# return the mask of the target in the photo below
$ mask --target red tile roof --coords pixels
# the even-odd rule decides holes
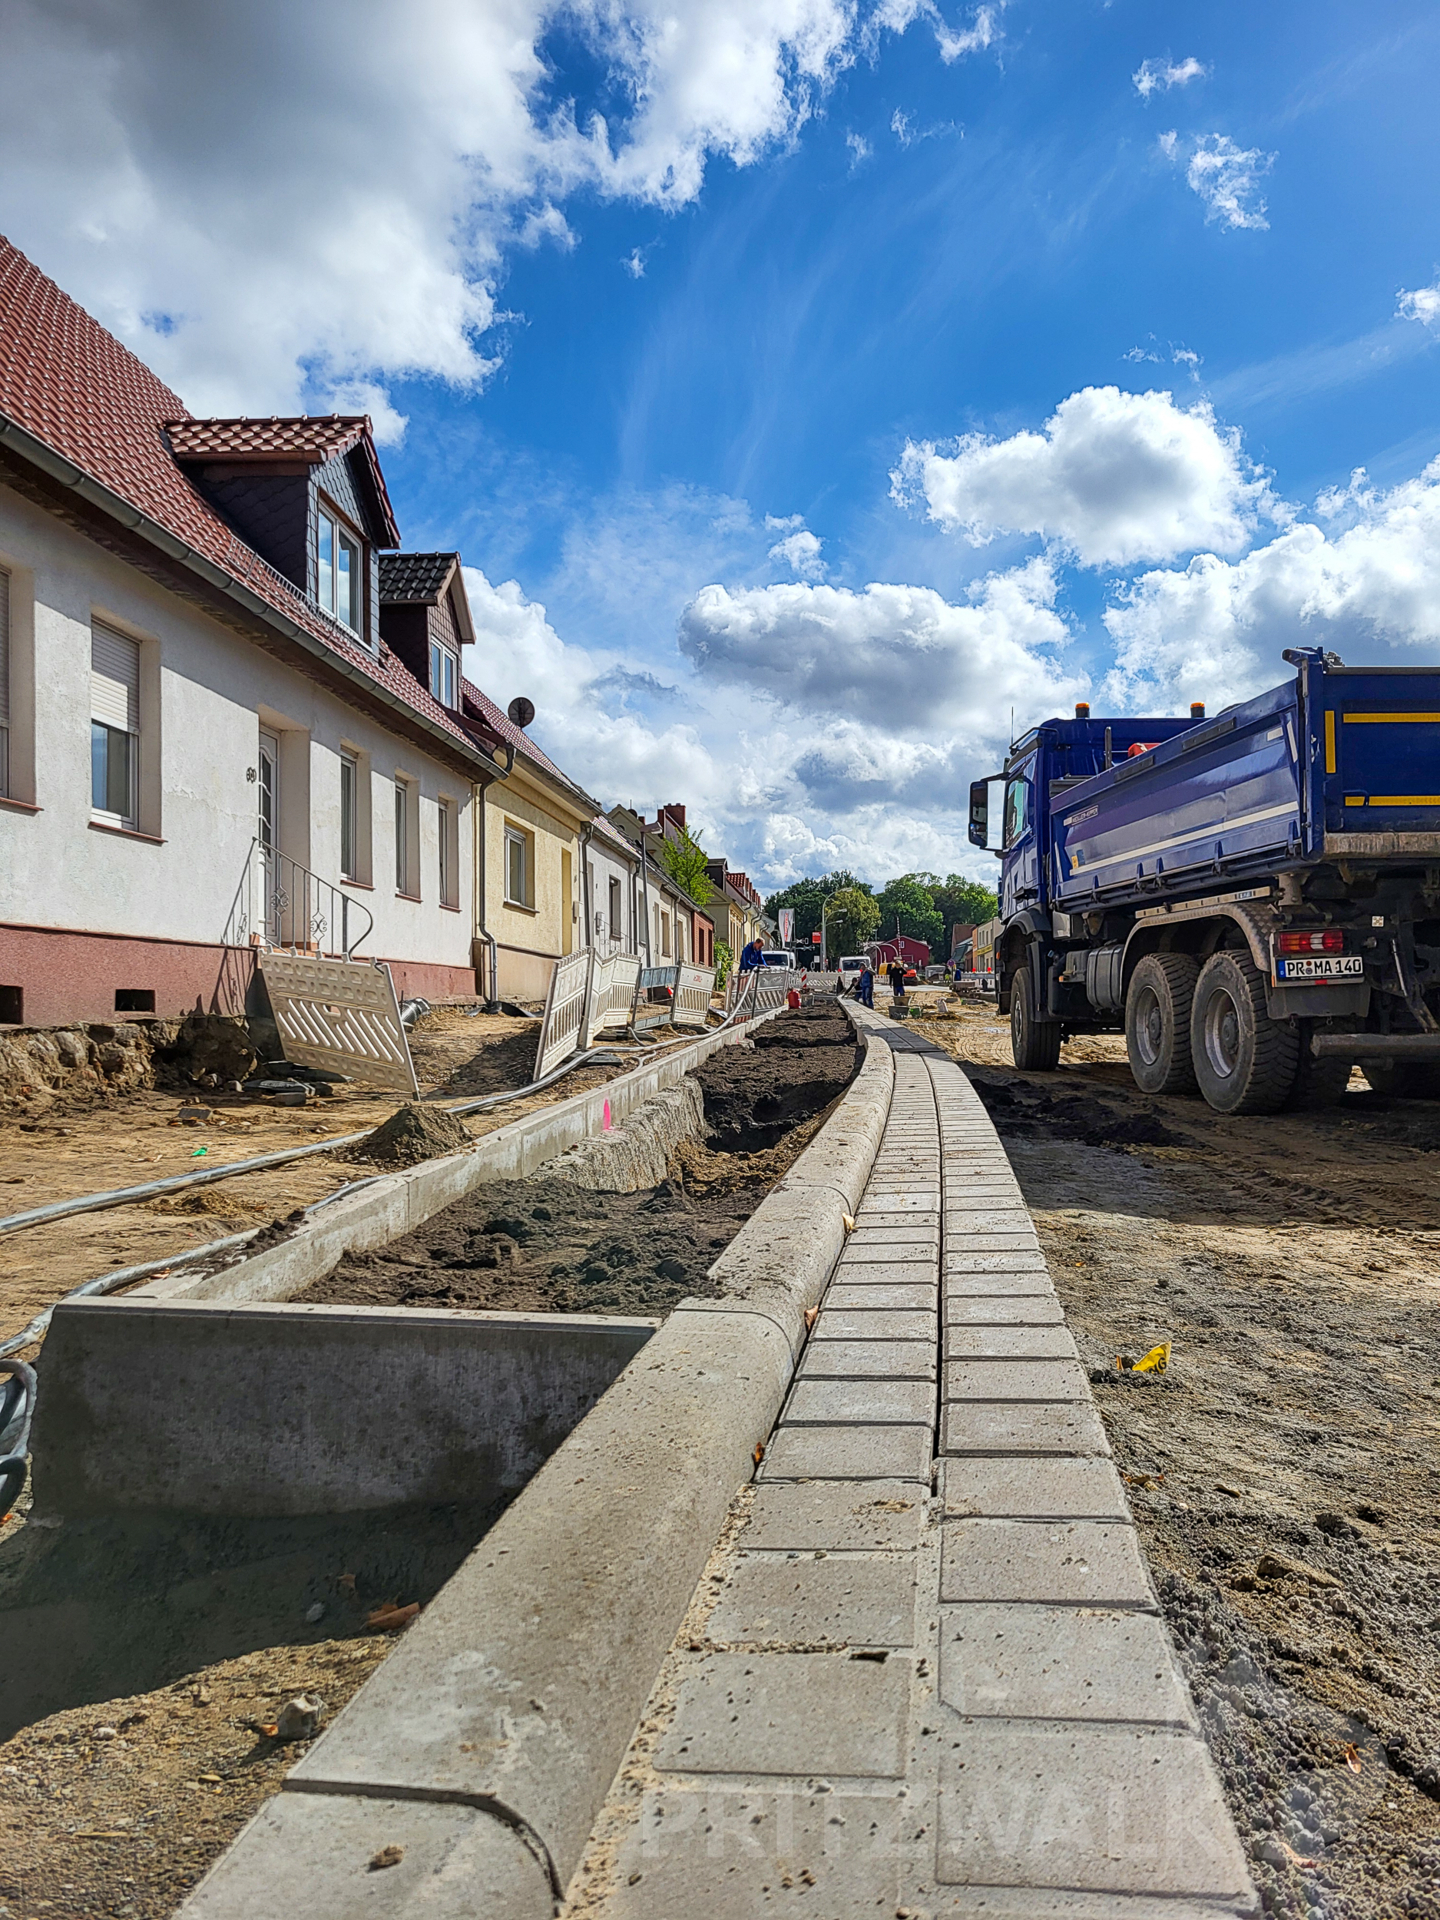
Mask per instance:
[[[175,455],[180,461],[222,459],[233,461],[299,458],[318,465],[351,450],[369,429],[368,416],[302,416],[298,417],[179,419],[166,423]]]
[[[376,656],[267,563],[236,534],[187,477],[166,446],[164,425],[192,420],[180,399],[158,377],[9,243],[0,236],[0,413],[245,587],[274,610],[473,754],[476,740],[385,647]]]
[[[510,745],[584,800],[591,800],[589,796],[545,754],[525,732],[514,724],[502,710],[480,689],[462,675],[461,684],[463,707],[471,712],[487,730]],[[598,811],[598,802],[591,801],[591,811]]]

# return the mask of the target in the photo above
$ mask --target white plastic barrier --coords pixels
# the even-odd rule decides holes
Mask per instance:
[[[674,991],[673,1022],[678,1027],[687,1026],[704,1027],[707,1022],[714,985],[715,972],[713,968],[681,965],[677,970],[678,976]]]
[[[551,978],[538,1045],[533,1078],[538,1080],[568,1057],[578,1046],[586,1012],[592,956],[589,948],[558,959]]]

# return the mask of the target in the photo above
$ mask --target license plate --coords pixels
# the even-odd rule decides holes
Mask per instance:
[[[1277,959],[1276,979],[1287,981],[1320,981],[1341,978],[1364,977],[1364,957],[1357,955],[1321,956],[1284,956]]]

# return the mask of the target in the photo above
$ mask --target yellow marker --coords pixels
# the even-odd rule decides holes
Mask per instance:
[[[1404,807],[1435,806],[1440,805],[1440,795],[1419,795],[1417,796],[1371,796],[1368,803],[1372,806],[1387,807]]]
[[[1429,712],[1412,711],[1408,712],[1348,712],[1343,716],[1344,724],[1387,724],[1440,723],[1440,712]]]
[[[1335,714],[1333,710],[1327,710],[1325,714],[1325,768],[1327,775],[1337,772],[1335,723]]]
[[[1153,1371],[1161,1373],[1166,1371],[1171,1351],[1171,1343],[1167,1341],[1153,1348],[1140,1360],[1135,1365],[1133,1372],[1146,1372]]]

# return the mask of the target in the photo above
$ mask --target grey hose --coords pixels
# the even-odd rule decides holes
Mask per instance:
[[[284,1164],[315,1154],[331,1152],[369,1137],[370,1128],[302,1147],[283,1150],[238,1162],[121,1189],[76,1197],[0,1219],[0,1233],[12,1232],[85,1212],[105,1209],[207,1184],[244,1173]],[[517,1089],[458,1103],[444,1109],[457,1114],[480,1111],[529,1096],[545,1088],[583,1064],[602,1064],[604,1050],[592,1050],[574,1055],[542,1079]]]

